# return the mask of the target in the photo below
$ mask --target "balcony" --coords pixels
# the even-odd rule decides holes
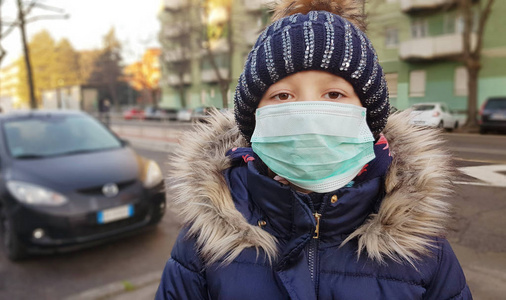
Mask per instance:
[[[167,83],[171,86],[177,86],[181,84],[180,77],[176,74],[171,74],[167,76]],[[191,75],[187,73],[183,75],[183,84],[190,84],[191,82]]]
[[[272,1],[270,0],[247,0],[249,1],[244,1],[245,9],[249,11],[257,11],[262,9],[263,8],[268,7],[267,5]]]
[[[448,34],[434,37],[428,37],[410,40],[400,43],[399,57],[404,60],[425,60],[440,59],[454,56],[462,54],[464,50],[463,47],[463,34]],[[477,36],[474,32],[471,36],[471,41],[472,49],[476,48]]]
[[[163,8],[167,11],[176,11],[187,5],[187,1],[183,0],[165,0],[162,2]]]
[[[404,13],[410,12],[435,9],[445,5],[451,5],[455,4],[458,0],[401,0],[401,8]]]
[[[203,82],[218,82],[218,77],[214,69],[205,69],[201,71],[201,78]],[[225,68],[219,68],[219,70],[220,74],[223,79],[227,79],[229,77],[227,76],[228,70]]]

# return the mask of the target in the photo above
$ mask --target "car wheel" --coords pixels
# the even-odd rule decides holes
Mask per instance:
[[[480,134],[487,134],[488,131],[486,129],[482,127],[480,127]]]
[[[11,219],[6,212],[1,206],[0,209],[0,233],[2,240],[2,245],[6,253],[8,258],[12,261],[17,261],[22,259],[26,257],[26,251],[24,246],[18,238],[13,228]]]
[[[440,122],[437,127],[441,129],[445,128],[444,127],[444,125],[443,121],[440,121]]]

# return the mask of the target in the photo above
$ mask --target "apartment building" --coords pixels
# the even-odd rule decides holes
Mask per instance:
[[[191,108],[206,106],[224,107],[224,98],[219,85],[220,79],[229,80],[228,88],[225,94],[227,107],[233,106],[233,92],[247,56],[259,34],[268,22],[270,17],[266,5],[269,0],[231,0],[230,11],[222,7],[212,7],[204,14],[202,0],[163,0],[159,16],[161,27],[159,38],[162,49],[160,60],[162,74],[160,84],[163,96],[159,106],[178,108],[182,107]],[[209,35],[209,30],[217,30],[221,37],[215,40],[208,41],[204,35]],[[205,47],[209,41],[213,60],[210,60],[210,52]],[[218,74],[213,64],[217,66]],[[228,15],[231,19],[228,23]],[[206,27],[203,23],[210,25]]]
[[[0,106],[3,111],[7,111],[13,108],[20,108],[21,102],[19,98],[18,87],[19,89],[19,68],[17,63],[13,63],[9,65],[0,69]]]
[[[405,109],[415,103],[426,102],[445,102],[451,109],[464,113],[467,109],[467,72],[463,65],[454,59],[463,53],[463,42],[464,18],[456,0],[370,0],[366,8],[369,15],[369,29],[368,34],[374,45],[386,74],[392,104],[400,109]],[[482,104],[489,96],[506,96],[506,42],[503,31],[506,27],[506,1],[495,1],[484,32],[482,56],[478,84],[478,106]],[[474,23],[471,38],[472,44],[476,44],[476,32],[479,15],[478,5],[484,5],[486,0],[474,1],[473,14]]]

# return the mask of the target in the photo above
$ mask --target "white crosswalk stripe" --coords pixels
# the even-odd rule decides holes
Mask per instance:
[[[458,168],[461,172],[469,176],[477,179],[482,182],[460,181],[455,183],[459,184],[480,185],[499,187],[506,187],[506,175],[499,172],[506,172],[506,164],[499,165],[488,165],[467,167]]]

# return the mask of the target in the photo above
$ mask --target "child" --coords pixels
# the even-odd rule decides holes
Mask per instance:
[[[471,299],[462,270],[449,244],[444,237],[445,224],[449,218],[449,206],[441,199],[450,192],[450,157],[438,147],[440,142],[431,130],[414,128],[408,124],[406,113],[390,116],[387,86],[375,52],[366,35],[361,8],[355,1],[299,1],[282,1],[275,11],[275,22],[261,34],[249,55],[235,93],[235,117],[216,113],[208,127],[203,125],[194,133],[183,138],[178,154],[171,164],[173,182],[169,188],[174,198],[174,205],[185,224],[167,262],[156,297],[164,299]]]

